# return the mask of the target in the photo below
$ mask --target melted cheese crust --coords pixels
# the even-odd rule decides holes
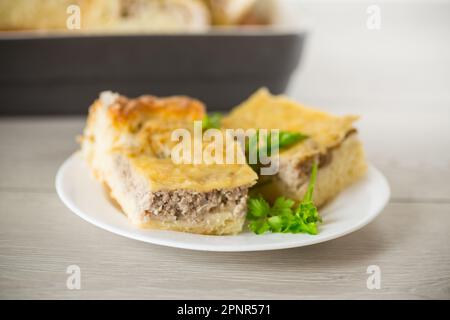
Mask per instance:
[[[223,164],[213,164],[209,165],[203,164],[198,165],[184,164],[174,164],[171,159],[158,159],[149,157],[144,155],[130,158],[132,165],[143,175],[150,181],[152,181],[152,189],[164,190],[177,189],[192,190],[201,192],[205,192],[217,189],[226,189],[252,185],[256,181],[257,177],[253,170],[246,165],[232,164],[233,165]]]
[[[255,93],[248,99],[234,109],[223,121],[223,125],[228,128],[240,128],[247,129],[251,128],[260,129],[279,129],[285,131],[300,132],[306,134],[311,138],[288,149],[280,152],[280,156],[285,157],[298,156],[305,157],[322,152],[339,144],[353,128],[353,123],[359,118],[356,116],[344,116],[342,117],[334,116],[325,112],[303,106],[283,96],[272,96],[267,89],[263,88]]]
[[[83,139],[94,144],[93,150],[98,155],[94,157],[100,160],[99,154],[107,155],[120,154],[125,156],[134,170],[147,179],[150,191],[183,189],[204,192],[216,189],[229,189],[253,185],[256,181],[257,175],[247,164],[175,164],[170,157],[170,149],[177,143],[170,140],[172,130],[182,128],[192,131],[194,120],[202,120],[206,113],[203,104],[197,100],[180,96],[176,97],[160,98],[152,96],[144,96],[133,100],[122,96],[108,94],[107,98],[97,100],[90,109],[88,123]],[[102,162],[98,160],[95,166],[98,171],[102,171]]]

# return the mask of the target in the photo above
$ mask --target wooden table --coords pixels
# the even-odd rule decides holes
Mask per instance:
[[[402,5],[382,6],[383,22],[381,31],[370,31],[365,27],[366,5],[302,5],[301,10],[314,18],[315,31],[310,38],[304,61],[290,88],[291,95],[302,101],[338,113],[357,113],[362,115],[359,127],[370,161],[384,172],[391,184],[392,198],[380,217],[363,229],[336,240],[308,247],[285,250],[251,253],[218,253],[189,251],[152,245],[127,239],[96,228],[71,213],[61,202],[55,193],[54,178],[59,165],[76,149],[75,136],[80,133],[84,124],[84,117],[60,118],[12,118],[0,120],[0,298],[159,298],[251,298],[295,299],[308,298],[374,298],[450,299],[450,50],[450,12],[448,5]],[[68,290],[66,286],[66,268],[73,263],[81,267],[81,290]],[[381,269],[381,289],[369,290],[366,286],[368,265],[378,265]]]

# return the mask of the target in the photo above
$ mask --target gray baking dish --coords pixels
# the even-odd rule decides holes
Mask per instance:
[[[1,115],[83,114],[101,90],[113,90],[132,97],[143,94],[166,95],[188,95],[204,101],[210,110],[229,110],[258,88],[264,86],[276,93],[281,93],[285,90],[292,72],[298,66],[306,34],[299,32],[213,32],[204,34],[158,35],[68,35],[64,34],[48,35],[25,33],[0,33],[0,90],[2,98]]]

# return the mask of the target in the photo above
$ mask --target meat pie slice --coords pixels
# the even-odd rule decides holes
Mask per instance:
[[[280,150],[279,159],[279,172],[271,177],[262,177],[265,181],[259,185],[257,192],[272,200],[279,196],[283,196],[300,200],[306,191],[313,162],[318,162],[319,167],[314,195],[314,202],[318,207],[335,196],[346,187],[364,175],[367,169],[363,148],[353,124],[358,118],[354,116],[337,117],[318,110],[305,107],[282,96],[273,96],[265,89],[260,89],[246,101],[235,108],[222,122],[223,126],[227,128],[238,128],[247,129],[251,128],[270,129],[276,129],[293,132],[300,132],[309,136],[309,138],[286,149]]]
[[[255,183],[257,176],[251,168],[245,164],[177,164],[170,158],[171,148],[176,143],[171,141],[171,134],[174,129],[185,128],[191,131],[194,121],[203,119],[205,112],[203,104],[196,100],[181,96],[162,98],[147,96],[131,99],[106,91],[90,108],[87,124],[81,141],[82,153],[93,171],[96,178],[106,186],[111,196],[120,206],[131,222],[137,226],[204,234],[235,234],[241,231],[245,220],[247,196],[248,188]]]

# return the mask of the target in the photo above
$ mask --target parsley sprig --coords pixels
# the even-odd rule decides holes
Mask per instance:
[[[317,163],[314,162],[307,191],[299,205],[294,207],[295,201],[282,197],[277,198],[272,207],[269,204],[265,199],[260,196],[255,198],[249,198],[248,203],[248,211],[247,218],[249,221],[249,229],[257,234],[261,234],[270,231],[274,233],[306,233],[314,235],[318,234],[318,225],[322,220],[315,205],[312,200],[317,173]]]
[[[279,140],[278,145],[279,149],[281,149],[289,147],[308,138],[309,136],[302,133],[298,132],[280,131],[279,136]]]
[[[223,119],[223,114],[218,112],[216,112],[209,115],[205,115],[202,121],[202,126],[204,130],[215,128],[216,129],[220,129],[221,125],[222,117]]]
[[[245,153],[248,159],[251,153],[252,154],[256,155],[256,163],[249,164],[254,171],[258,173],[260,168],[260,154],[259,150],[265,148],[267,156],[271,156],[272,146],[272,136],[270,132],[265,135],[261,135],[260,130],[256,130],[256,137],[252,137],[246,142],[245,149]],[[278,141],[274,142],[278,144],[278,150],[282,150],[287,148],[308,138],[309,136],[299,132],[281,131],[279,133]]]
[[[246,154],[249,154],[252,150],[257,156],[259,153],[259,149],[266,148],[268,157],[270,154],[272,143],[272,137],[270,133],[266,134],[264,139],[259,130],[257,130],[256,134],[256,138],[250,140],[246,145]],[[309,136],[299,132],[281,131],[279,133],[279,138],[277,142],[279,150],[287,148],[291,146],[308,138]]]

